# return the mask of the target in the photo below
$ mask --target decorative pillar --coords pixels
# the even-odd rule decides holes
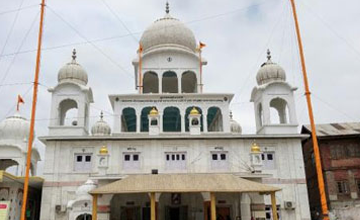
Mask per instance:
[[[256,173],[260,173],[262,172],[262,168],[263,164],[261,156],[262,154],[260,147],[254,142],[253,142],[251,147],[250,158],[252,170],[252,172]]]
[[[97,220],[97,202],[98,196],[97,194],[93,194],[95,195],[91,195],[93,196],[93,200],[92,203],[93,201],[92,208],[92,220]]]
[[[151,216],[151,220],[156,220],[156,207],[155,194],[156,193],[152,192],[150,194],[150,202]]]
[[[140,127],[141,119],[141,112],[140,114],[136,114],[136,133],[140,133],[140,129],[141,125]]]
[[[162,73],[159,77],[159,94],[162,94]]]
[[[203,114],[203,132],[206,133],[208,132],[207,115],[207,112],[204,111]]]
[[[182,114],[181,115],[181,133],[185,133],[185,116],[183,115],[186,113],[184,113]]]
[[[160,130],[159,119],[159,114],[155,107],[149,113],[148,117],[149,135],[159,135]]]
[[[182,77],[180,74],[180,77],[177,77],[178,81],[178,93],[181,94],[182,92],[182,79],[181,81]]]
[[[211,220],[216,220],[216,200],[214,192],[211,192],[210,195],[210,199],[211,215]]]
[[[108,150],[106,146],[102,146],[100,150],[98,156],[98,166],[99,174],[102,175],[106,175],[108,167],[109,167],[109,155]]]
[[[271,192],[271,198],[272,210],[273,220],[278,220],[277,212],[276,201],[275,192]]]
[[[201,125],[200,118],[201,120],[201,115],[198,110],[194,107],[193,107],[188,117],[189,119],[189,125],[190,135],[200,135],[201,133]]]
[[[163,112],[162,111],[158,111],[159,115],[159,121],[160,129],[160,133],[164,132],[163,131]]]

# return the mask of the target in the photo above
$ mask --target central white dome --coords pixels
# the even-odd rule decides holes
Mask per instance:
[[[149,51],[147,50],[153,49],[164,46],[177,47],[181,48],[195,52],[196,48],[196,41],[193,32],[180,21],[172,17],[167,13],[164,17],[155,21],[152,25],[145,30],[141,38],[140,42],[142,46],[144,51]]]

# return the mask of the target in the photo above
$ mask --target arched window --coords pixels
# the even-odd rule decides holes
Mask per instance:
[[[223,131],[223,119],[222,114],[220,108],[216,107],[212,107],[208,109],[207,119],[208,129],[209,132],[216,131]]]
[[[258,117],[260,126],[264,125],[263,124],[263,111],[261,102],[258,106]]]
[[[159,93],[159,82],[158,75],[154,72],[146,72],[143,77],[143,93]]]
[[[189,106],[186,110],[185,115],[185,131],[189,131],[189,124],[190,124],[189,120],[189,116],[190,112],[193,108],[192,105],[190,108]],[[199,113],[200,115],[201,113],[200,121],[201,131],[203,131],[203,117],[201,108],[197,107],[195,107]]]
[[[128,108],[123,109],[122,114],[121,121],[122,119],[122,131],[125,132],[136,132],[136,112],[134,108],[132,108],[128,107]]]
[[[149,121],[148,116],[150,112],[154,107],[146,107],[144,108],[143,108],[141,112],[141,116],[140,131],[145,132],[149,131]]]
[[[181,88],[182,93],[196,93],[197,91],[197,81],[195,73],[190,71],[187,71],[182,74],[181,82],[182,90]]]
[[[181,130],[181,121],[180,110],[176,107],[168,107],[164,109],[163,118],[163,131],[166,132],[180,132]]]
[[[270,101],[270,120],[271,124],[285,124],[289,123],[289,110],[287,104],[287,103],[284,99],[280,98],[275,98]]]
[[[77,216],[76,220],[92,220],[92,215],[88,214],[82,214],[78,216]]]
[[[178,81],[177,76],[175,72],[168,71],[163,74],[162,83],[162,92],[165,93],[178,93]]]
[[[10,159],[0,159],[0,170],[5,170],[7,172],[16,176],[19,174],[18,171],[19,167],[19,163],[17,161]]]
[[[78,110],[78,106],[76,101],[70,99],[66,99],[66,100],[61,101],[59,105],[59,114],[60,112],[59,119],[59,125],[66,126],[76,126],[77,124]]]

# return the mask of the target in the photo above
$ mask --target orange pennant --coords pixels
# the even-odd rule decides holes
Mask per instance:
[[[19,106],[20,104],[24,104],[25,103],[23,99],[20,95],[18,95],[17,100],[17,111],[19,111]]]

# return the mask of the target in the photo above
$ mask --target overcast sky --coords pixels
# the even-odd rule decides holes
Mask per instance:
[[[289,0],[170,0],[171,15],[183,21],[194,33],[197,39],[207,44],[203,51],[203,56],[208,60],[208,64],[204,69],[204,92],[234,92],[235,96],[231,107],[235,119],[239,121],[245,133],[255,133],[255,122],[253,104],[249,102],[251,90],[256,84],[255,76],[260,66],[266,59],[266,48],[271,49],[273,60],[285,68],[288,82],[299,88],[296,93],[297,116],[300,124],[308,124],[308,118],[296,40]],[[36,128],[37,136],[46,136],[51,103],[51,96],[46,87],[56,86],[58,69],[71,60],[71,50],[77,48],[78,62],[87,70],[89,81],[88,85],[92,87],[95,101],[90,110],[92,124],[97,120],[100,110],[104,110],[106,120],[112,123],[110,115],[112,111],[107,94],[136,93],[134,86],[133,69],[131,62],[136,56],[139,40],[143,31],[155,20],[163,16],[165,8],[165,0],[52,0],[47,2],[40,77],[39,93]],[[335,0],[297,0],[298,13],[300,22],[316,122],[321,123],[353,121],[360,121],[360,41],[359,14],[360,2],[356,0],[339,1]],[[30,118],[32,95],[31,83],[34,75],[39,17],[39,0],[0,0],[0,120],[15,113],[16,94],[23,94],[26,103],[21,108],[21,112],[25,117]],[[118,18],[111,13],[106,4],[115,12]],[[22,10],[17,11],[20,6]]]

